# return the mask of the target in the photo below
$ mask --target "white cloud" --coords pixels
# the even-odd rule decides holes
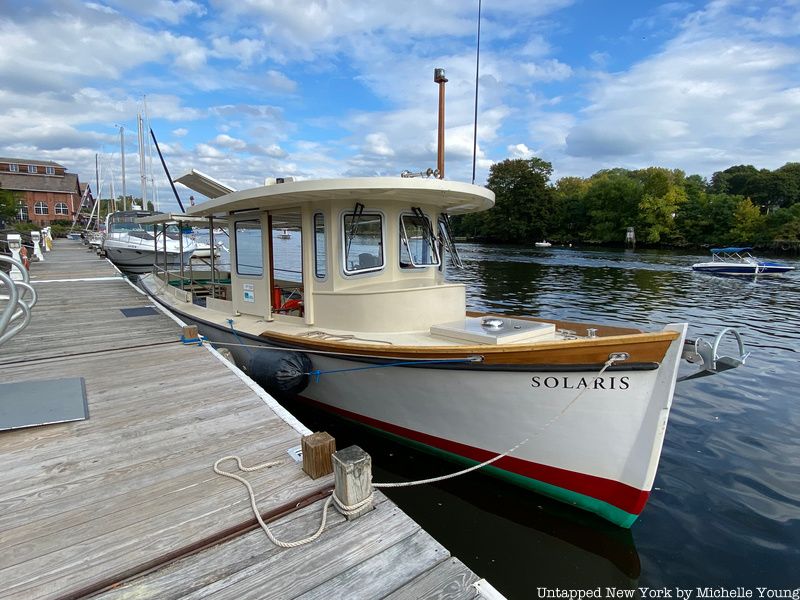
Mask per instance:
[[[527,159],[531,158],[533,154],[532,150],[527,147],[524,143],[519,143],[514,145],[510,145],[506,148],[508,153],[511,158],[518,158]]]
[[[625,72],[600,76],[590,88],[589,103],[566,135],[566,154],[583,160],[584,169],[596,170],[602,166],[646,166],[654,164],[707,174],[740,162],[753,163],[772,168],[794,159],[800,128],[800,94],[793,74],[800,64],[798,48],[777,41],[731,33],[741,18],[726,5],[713,3],[707,10],[690,15],[679,35],[664,46],[662,51],[639,62]],[[752,15],[745,20],[755,29]]]

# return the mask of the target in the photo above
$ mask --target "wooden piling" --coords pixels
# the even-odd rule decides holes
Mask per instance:
[[[199,338],[198,326],[194,325],[187,325],[182,327],[182,339],[186,341],[197,341]]]
[[[301,446],[303,462],[302,468],[313,480],[333,472],[333,468],[331,456],[336,450],[335,440],[331,435],[326,432],[316,432],[301,438]]]
[[[358,446],[352,446],[336,452],[332,455],[335,484],[335,494],[344,505],[352,506],[367,499],[372,493],[371,457]],[[352,520],[374,509],[372,500],[351,514],[346,515],[346,520]]]

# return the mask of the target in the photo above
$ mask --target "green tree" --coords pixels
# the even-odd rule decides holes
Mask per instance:
[[[730,232],[731,241],[735,242],[746,243],[763,242],[765,237],[764,218],[759,208],[748,198],[740,201],[735,208],[733,216],[733,226]]]
[[[585,241],[620,243],[624,242],[627,227],[634,226],[637,219],[638,209],[643,193],[643,185],[631,178],[626,170],[615,170],[611,171],[601,171],[590,179],[590,186],[585,196],[585,207],[588,217],[587,228],[581,233]]]
[[[746,195],[748,192],[747,188],[750,180],[759,174],[758,169],[751,165],[737,165],[729,168],[721,172],[715,172],[712,176],[711,191],[716,194],[726,193],[732,195]]]
[[[12,191],[6,190],[0,188],[0,221],[7,222],[15,219],[17,214],[16,200]]]
[[[466,233],[494,241],[524,243],[544,238],[552,228],[553,208],[553,191],[549,184],[549,178],[552,172],[552,164],[538,158],[529,159],[508,159],[493,165],[490,169],[487,187],[495,193],[496,202],[494,208],[488,211],[467,215],[458,227]]]
[[[562,242],[580,239],[580,232],[584,230],[588,222],[588,217],[585,208],[585,196],[590,186],[589,180],[578,177],[564,177],[557,181],[554,190],[554,209],[553,220],[554,230],[551,238]]]
[[[677,239],[675,219],[678,210],[687,200],[686,191],[682,188],[668,183],[665,193],[659,197],[646,192],[639,203],[637,225],[640,238],[648,243],[673,242]]]

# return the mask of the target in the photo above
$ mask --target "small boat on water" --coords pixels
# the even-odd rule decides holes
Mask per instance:
[[[776,262],[760,260],[751,255],[752,247],[728,247],[724,248],[711,248],[712,260],[705,262],[693,264],[692,270],[721,275],[758,275],[779,274],[794,270],[795,267]]]
[[[176,268],[188,264],[195,249],[195,242],[187,236],[183,236],[180,229],[174,226],[166,229],[166,239],[163,231],[156,234],[152,226],[146,227],[136,222],[140,218],[158,213],[152,211],[132,210],[112,212],[106,218],[106,233],[101,243],[107,257],[122,270],[135,274],[149,272],[155,263],[157,253],[163,263],[165,255],[168,268]]]
[[[280,239],[291,239],[291,235],[288,229],[284,228],[279,231],[281,232],[276,235]]]
[[[552,246],[553,245],[549,242],[545,240],[544,240],[540,242],[535,242],[535,247],[544,248],[548,248]]]
[[[189,210],[190,218],[202,217],[229,222],[231,266],[225,272],[214,268],[193,282],[159,268],[139,279],[144,291],[185,321],[197,325],[206,339],[230,349],[237,363],[272,395],[298,397],[314,405],[429,450],[474,464],[502,455],[485,471],[592,512],[628,528],[642,511],[653,487],[686,337],[687,323],[670,323],[656,330],[467,311],[465,284],[447,282],[446,270],[461,265],[450,231],[449,216],[491,209],[495,194],[482,186],[436,179],[379,177],[290,182],[219,194]],[[298,278],[291,281],[277,277],[279,252],[298,253],[298,248],[273,245],[273,236],[289,221],[299,237]],[[708,343],[692,346],[705,361],[704,372],[711,373],[740,365],[746,356],[718,358]],[[148,224],[180,221],[182,215],[156,215],[139,220]]]

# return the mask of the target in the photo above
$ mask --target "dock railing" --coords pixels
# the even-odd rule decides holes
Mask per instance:
[[[11,268],[9,274],[0,268],[0,346],[9,340],[27,327],[31,319],[31,310],[37,301],[37,294],[30,282],[28,270],[22,263],[8,256],[0,255],[0,263],[9,264]],[[19,271],[23,279],[16,279],[13,272]]]

